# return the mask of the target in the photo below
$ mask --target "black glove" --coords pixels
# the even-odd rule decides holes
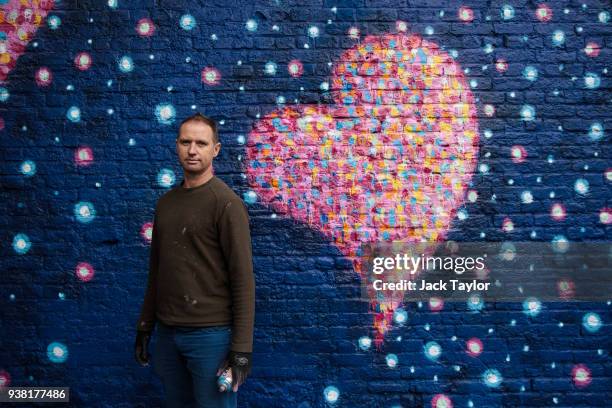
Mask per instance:
[[[227,367],[231,367],[232,379],[232,388],[234,392],[238,392],[238,387],[242,385],[251,371],[251,353],[230,351],[226,359],[222,363],[216,375],[220,375],[225,371]]]
[[[151,331],[137,331],[137,334],[134,347],[135,351],[135,357],[137,362],[142,366],[148,366],[150,354],[148,352],[148,347],[151,336]]]

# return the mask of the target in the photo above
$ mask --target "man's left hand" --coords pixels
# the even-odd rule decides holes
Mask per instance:
[[[237,392],[239,387],[243,384],[250,372],[251,368],[251,353],[238,352],[230,351],[227,358],[220,366],[217,372],[217,376],[221,375],[229,366],[231,368],[232,378],[232,391]]]

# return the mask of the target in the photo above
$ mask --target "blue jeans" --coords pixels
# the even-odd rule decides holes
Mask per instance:
[[[188,327],[168,326],[158,321],[156,345],[152,357],[154,370],[160,377],[165,391],[168,408],[235,408],[237,404],[237,394],[230,390],[222,393],[218,391],[216,382],[218,378],[216,374],[218,368],[229,352],[231,339],[231,326],[197,327]]]

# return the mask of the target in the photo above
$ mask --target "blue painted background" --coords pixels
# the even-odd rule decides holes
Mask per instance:
[[[465,205],[462,219],[456,220],[449,238],[465,240],[611,240],[612,229],[601,212],[612,207],[610,76],[612,29],[609,1],[547,1],[554,15],[546,24],[535,19],[536,1],[277,1],[119,2],[117,8],[96,1],[60,1],[49,15],[61,18],[60,28],[41,27],[3,86],[10,96],[1,103],[1,175],[0,372],[10,375],[12,385],[71,386],[71,407],[161,407],[161,385],[150,369],[137,367],[132,355],[134,328],[144,293],[149,247],[140,230],[153,219],[154,202],[169,188],[157,180],[162,169],[172,170],[178,183],[182,176],[173,150],[177,121],[197,110],[219,120],[223,148],[215,164],[215,173],[241,194],[250,190],[243,176],[243,141],[258,118],[285,103],[330,103],[329,92],[321,88],[340,53],[358,42],[346,36],[349,27],[358,27],[362,35],[396,32],[396,21],[405,21],[409,29],[455,52],[477,99],[481,135],[479,170],[472,180],[479,199]],[[426,304],[407,303],[408,324],[391,329],[382,351],[359,349],[358,338],[372,334],[367,302],[359,301],[359,278],[347,260],[317,232],[273,213],[262,203],[250,205],[257,292],[254,370],[240,394],[240,407],[324,407],[324,388],[333,384],[341,392],[337,407],[430,406],[435,395],[444,393],[456,407],[527,406],[606,406],[612,397],[611,303],[544,302],[538,316],[526,316],[520,303],[488,304],[474,312],[464,304],[447,304],[441,312],[431,312]],[[572,369],[580,363],[589,368],[593,382],[580,389],[572,380]],[[84,224],[75,217],[75,204],[88,201],[95,209],[94,219]],[[154,115],[157,104],[172,104],[177,120],[166,125]],[[223,79],[215,86],[203,84],[199,73],[204,67],[216,67]],[[157,28],[151,37],[140,37],[135,30],[137,21],[148,16]],[[95,158],[90,166],[75,165],[75,149],[89,146]],[[50,87],[38,87],[33,73],[43,65],[54,73]],[[478,358],[465,354],[465,340],[478,336],[485,350]],[[85,283],[75,276],[75,267],[85,261],[96,269],[93,279]],[[423,346],[435,340],[444,350],[436,363],[425,358]],[[504,379],[497,388],[488,387],[481,376],[487,369],[497,369]],[[81,50],[90,53],[93,63],[87,71],[77,70],[72,61]],[[67,358],[55,363],[46,350],[55,341],[66,347]],[[593,333],[582,323],[586,313],[597,313],[604,325]],[[297,58],[305,65],[302,78],[288,76],[286,63]],[[468,25],[457,20],[459,6],[472,7],[476,18]],[[522,164],[511,161],[511,146],[522,144],[528,155]],[[189,12],[198,23],[190,32],[179,27],[179,19]],[[21,255],[13,242],[24,233],[32,247]],[[592,59],[583,50],[590,40],[602,46],[599,55]],[[117,65],[122,56],[132,57],[134,70],[123,73]],[[549,212],[556,202],[564,206],[567,216],[556,221]],[[535,120],[525,121],[519,113],[525,104],[535,107]],[[82,112],[79,122],[69,121],[65,113],[74,105]],[[393,370],[386,365],[387,353],[396,353],[400,363]],[[535,82],[522,76],[526,65],[538,69]],[[500,12],[504,4],[514,6],[514,17],[504,20]],[[598,88],[584,82],[588,72],[599,75]],[[503,75],[494,68],[499,57],[509,62]],[[565,42],[553,44],[553,31],[563,30]],[[35,162],[35,174],[24,174],[23,162]],[[263,69],[270,60],[279,66],[273,76]],[[485,104],[495,105],[495,116],[484,115]],[[317,39],[307,35],[311,26],[320,28]],[[505,218],[512,219],[513,231],[502,229]],[[522,202],[524,191],[530,191],[534,202]],[[252,18],[258,25],[252,32],[245,23]]]

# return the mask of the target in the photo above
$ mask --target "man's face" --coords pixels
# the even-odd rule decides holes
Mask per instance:
[[[214,157],[218,154],[221,146],[220,143],[214,143],[214,140],[212,128],[204,123],[191,121],[182,125],[176,144],[177,153],[181,164],[185,172],[196,174],[201,174],[207,171],[211,165]]]

